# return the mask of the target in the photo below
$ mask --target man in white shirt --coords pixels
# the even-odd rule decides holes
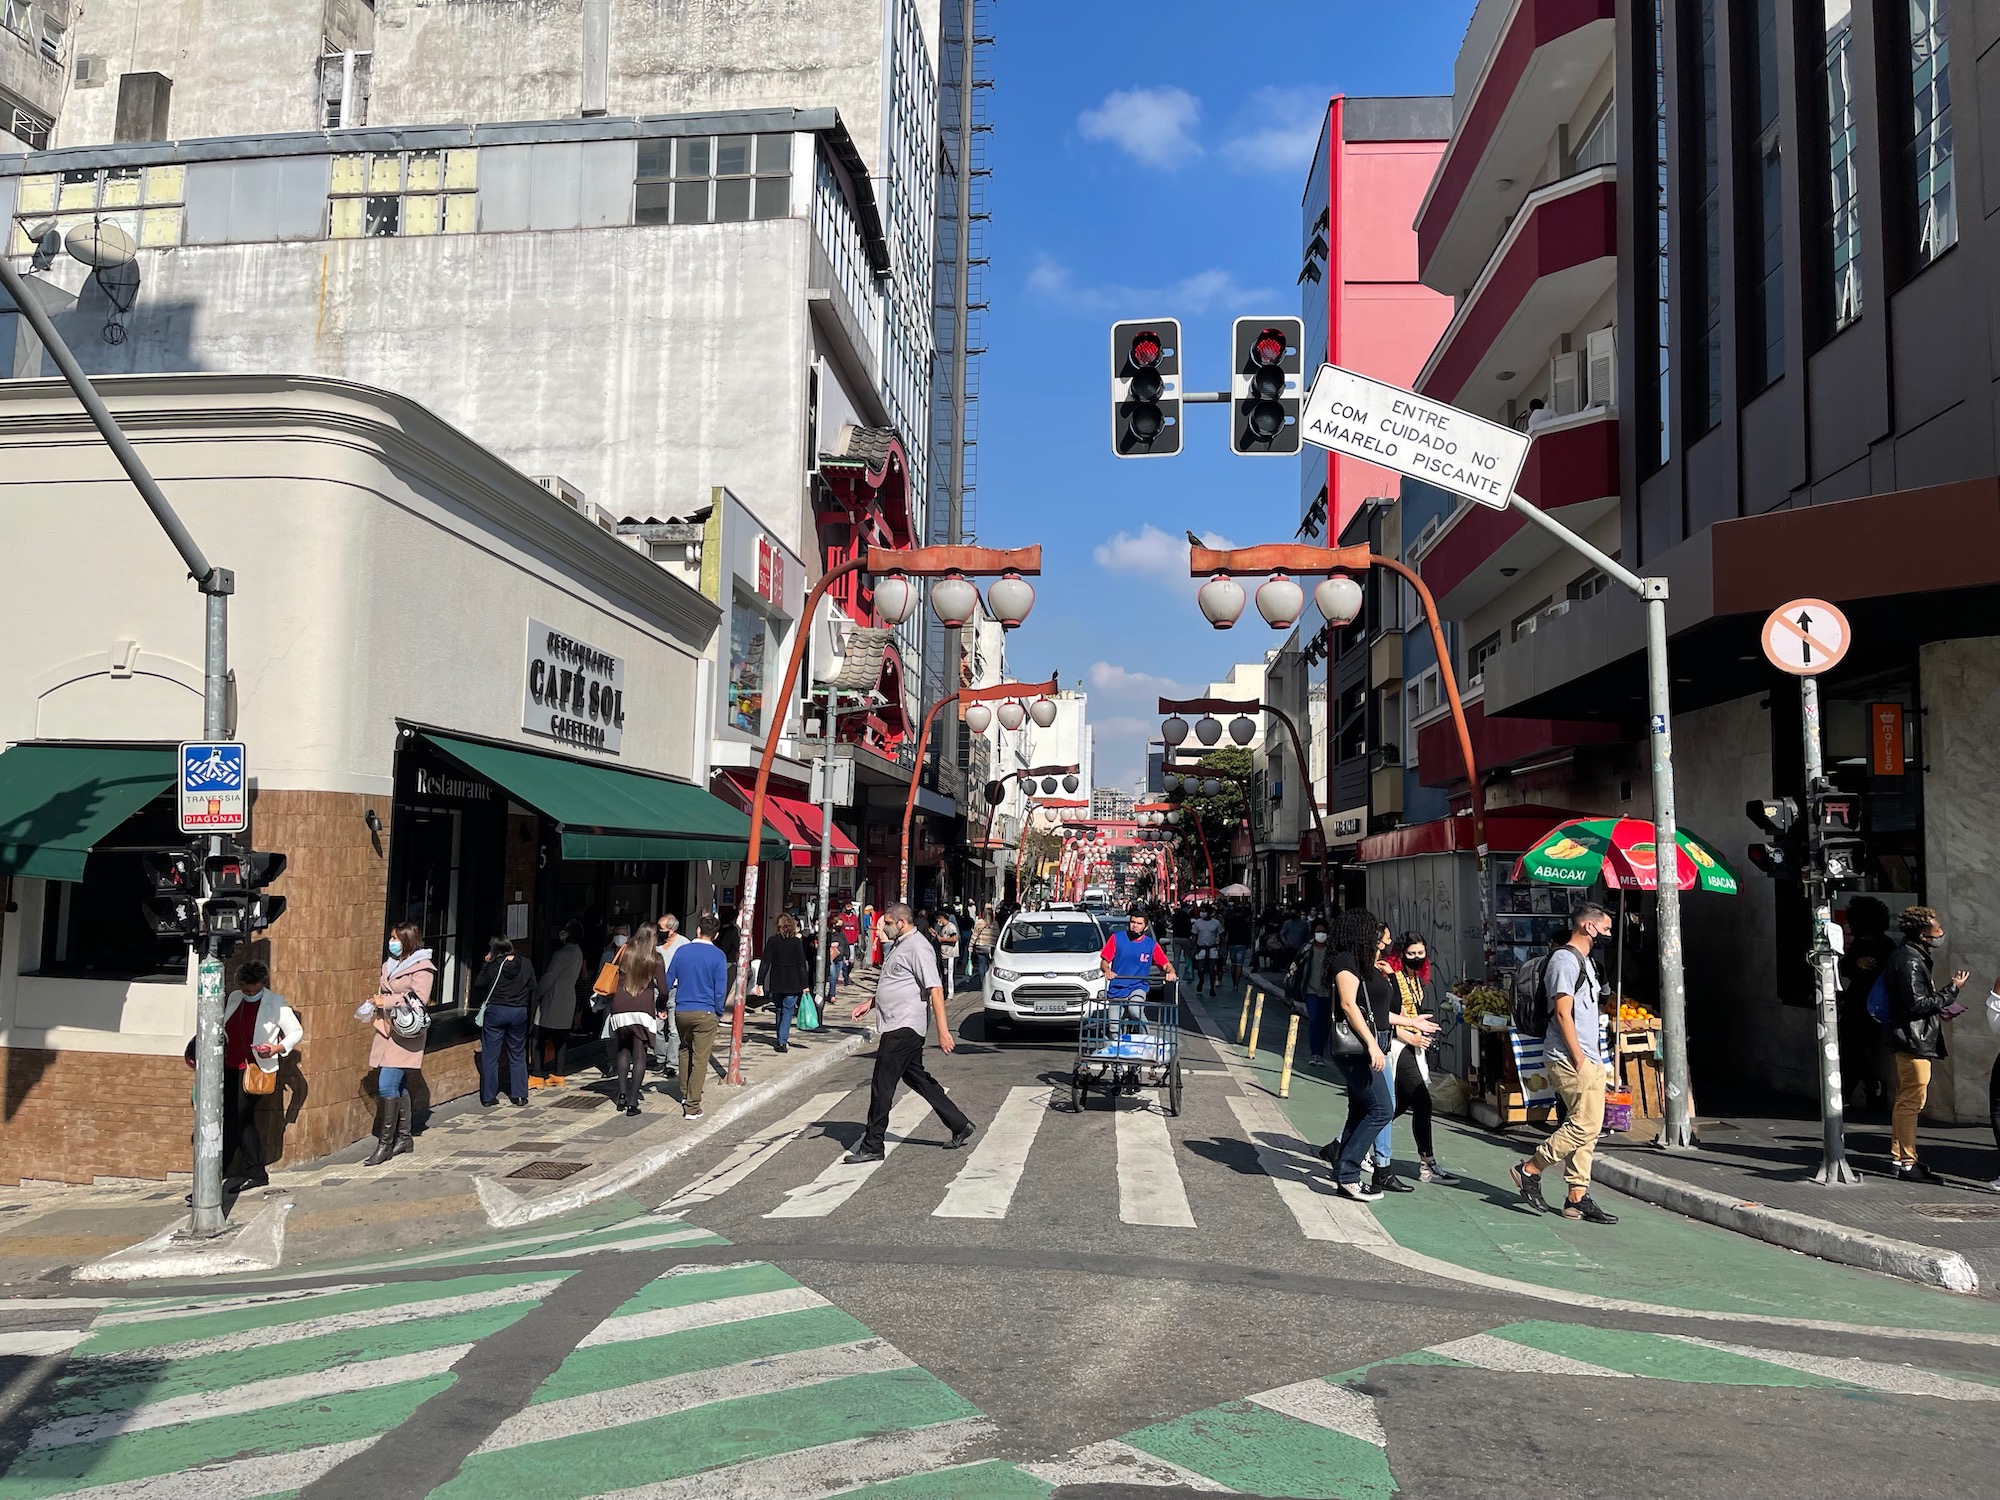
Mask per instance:
[[[1195,974],[1198,989],[1204,973],[1208,976],[1210,993],[1218,993],[1220,978],[1220,953],[1224,932],[1224,925],[1215,915],[1212,909],[1204,908],[1201,914],[1194,920],[1192,933],[1195,950]]]
[[[885,945],[876,993],[853,1008],[850,1018],[859,1021],[872,1009],[879,1011],[878,1047],[872,1083],[868,1118],[863,1137],[844,1159],[850,1162],[880,1161],[885,1156],[886,1130],[897,1084],[906,1083],[929,1103],[950,1134],[948,1149],[960,1149],[972,1138],[976,1128],[923,1066],[927,1021],[936,1021],[939,1046],[948,1054],[956,1048],[946,1013],[946,998],[934,951],[907,903],[888,906],[877,923]]]
[[[666,1025],[653,1034],[654,1062],[664,1076],[674,1076],[677,1072],[676,1060],[679,1055],[679,1035],[670,996],[662,996],[662,1016]],[[679,949],[693,941],[680,932],[677,915],[666,913],[658,917],[657,928],[658,937],[657,954],[664,969]]]

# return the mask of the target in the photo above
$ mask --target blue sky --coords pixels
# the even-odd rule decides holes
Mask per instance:
[[[1109,322],[1125,317],[1180,316],[1190,388],[1219,388],[1233,317],[1298,311],[1299,205],[1326,100],[1332,95],[1445,93],[1473,0],[1264,0],[1250,6],[1195,0],[1111,4],[1002,0],[991,11],[994,32],[988,290],[977,522],[986,545],[1045,544],[1036,611],[1009,642],[1010,669],[1023,680],[1059,674],[1090,693],[1100,784],[1126,787],[1142,768],[1144,740],[1156,730],[1155,695],[1222,677],[1231,661],[1254,659],[1280,639],[1253,617],[1226,634],[1209,629],[1195,606],[1185,558],[1187,529],[1238,544],[1289,539],[1298,522],[1298,460],[1232,456],[1220,408],[1192,408],[1180,458],[1123,462],[1110,455],[1106,364]]]

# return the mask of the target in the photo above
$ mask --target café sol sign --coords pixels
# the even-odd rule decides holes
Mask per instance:
[[[623,659],[575,639],[536,620],[528,620],[521,728],[526,732],[584,748],[615,754],[620,752],[624,719],[623,693],[626,667]]]

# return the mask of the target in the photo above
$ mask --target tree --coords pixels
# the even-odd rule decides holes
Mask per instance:
[[[1219,777],[1219,790],[1213,798],[1196,792],[1185,793],[1181,799],[1182,819],[1176,827],[1176,858],[1186,875],[1188,887],[1207,884],[1210,861],[1203,856],[1202,834],[1206,835],[1208,855],[1215,860],[1218,883],[1226,883],[1228,852],[1237,829],[1250,813],[1245,784],[1230,777]],[[1248,778],[1254,766],[1250,750],[1229,745],[1203,754],[1200,763],[1201,770],[1227,772]],[[1199,775],[1197,771],[1183,771],[1188,775]]]

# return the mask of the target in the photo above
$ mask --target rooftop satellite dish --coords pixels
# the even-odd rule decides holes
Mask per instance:
[[[115,224],[95,220],[70,230],[65,238],[65,247],[71,256],[86,265],[98,270],[129,265],[136,257],[137,243],[129,233]]]

